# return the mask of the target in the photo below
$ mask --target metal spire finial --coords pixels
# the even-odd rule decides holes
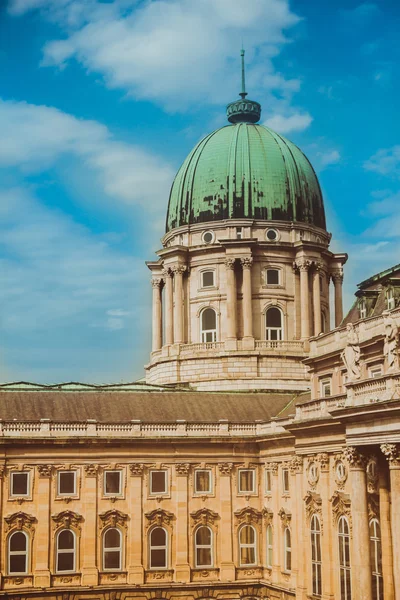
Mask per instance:
[[[247,93],[245,89],[245,63],[244,61],[245,51],[243,48],[243,44],[242,46],[241,52],[242,72],[242,90],[240,94],[239,94],[244,100],[247,95]]]

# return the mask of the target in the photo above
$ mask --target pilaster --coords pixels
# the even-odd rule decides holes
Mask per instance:
[[[94,464],[87,464],[84,468],[84,474],[82,486],[82,497],[85,498],[85,522],[82,531],[82,546],[85,550],[81,558],[82,564],[82,585],[98,585],[97,546],[98,527],[97,520],[97,488],[98,466]]]
[[[50,554],[50,541],[51,537],[50,524],[50,501],[51,479],[52,468],[51,465],[38,465],[37,469],[38,473],[37,484],[37,524],[35,545],[36,551],[34,574],[34,587],[45,588],[50,586],[50,570],[49,566]]]
[[[391,514],[390,512],[391,522],[392,545],[393,551],[393,573],[395,597],[396,600],[400,600],[400,444],[381,444],[381,450],[386,457],[389,463],[390,481],[391,505]]]
[[[188,477],[190,469],[190,464],[186,463],[179,463],[175,465],[176,489],[176,535],[175,539],[176,545],[176,582],[190,582],[190,577],[191,573],[189,561],[188,534],[189,522],[188,508],[189,510],[188,499]]]
[[[220,504],[220,516],[221,516],[219,541],[220,545],[220,578],[222,582],[231,581],[235,581],[235,567],[233,555],[232,508],[232,484],[231,480],[233,467],[233,463],[226,462],[218,464],[219,472]]]

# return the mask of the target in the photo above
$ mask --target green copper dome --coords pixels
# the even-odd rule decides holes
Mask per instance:
[[[176,175],[170,194],[166,228],[167,232],[183,225],[239,218],[307,223],[325,229],[326,225],[322,195],[316,175],[309,161],[296,145],[264,126],[247,122],[237,122],[221,128],[210,134],[198,143],[186,159]]]

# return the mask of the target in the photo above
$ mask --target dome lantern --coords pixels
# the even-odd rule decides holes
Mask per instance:
[[[261,112],[261,105],[255,101],[246,99],[247,93],[245,89],[245,67],[244,58],[245,52],[243,47],[241,51],[242,71],[242,91],[240,92],[241,100],[234,101],[227,105],[227,115],[228,121],[234,124],[243,122],[246,123],[256,123],[260,120]]]

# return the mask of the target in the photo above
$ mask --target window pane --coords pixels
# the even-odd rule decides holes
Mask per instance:
[[[74,569],[74,553],[72,552],[67,552],[63,553],[59,553],[57,559],[57,571],[73,571]]]
[[[25,573],[26,571],[26,555],[11,555],[10,558],[10,573]]]
[[[290,571],[291,569],[291,552],[287,552],[286,555],[286,570]]]
[[[28,473],[12,473],[12,495],[28,495]]]
[[[151,471],[151,493],[166,493],[166,471]]]
[[[11,536],[10,541],[10,550],[13,551],[26,551],[26,547],[27,541],[25,534],[21,532],[16,532]]]
[[[59,475],[59,494],[75,494],[75,472],[59,472],[58,477]]]
[[[251,564],[255,564],[255,549],[252,547],[248,548],[248,547],[243,548],[242,546],[241,551],[241,561],[240,561],[242,565]]]
[[[151,552],[151,567],[154,568],[165,568],[166,566],[166,553],[165,549],[152,549]]]
[[[274,307],[268,308],[266,321],[267,323],[267,327],[275,327],[280,328],[281,326],[281,312],[278,308]]]
[[[197,545],[211,545],[211,532],[209,528],[204,526],[199,528],[196,533],[196,541]]]
[[[265,473],[266,480],[265,478],[266,484],[266,492],[270,492],[271,490],[271,471],[270,471],[267,470]]]
[[[198,548],[197,551],[197,566],[210,566],[212,565],[211,554],[211,549],[209,548]]]
[[[159,527],[154,529],[153,529],[151,533],[151,546],[165,546],[166,544],[166,531]]]
[[[268,269],[267,272],[267,284],[270,285],[278,285],[279,283],[279,271],[276,269]]]
[[[195,478],[195,492],[211,492],[211,475],[210,471],[204,470],[196,471]]]
[[[214,310],[209,308],[208,308],[203,311],[202,316],[202,329],[205,330],[216,329],[216,314]]]
[[[120,545],[120,532],[116,529],[109,529],[106,533],[104,539],[104,544],[105,548],[118,548]]]
[[[67,530],[60,532],[58,536],[58,548],[61,549],[73,549],[74,547],[74,536],[72,532],[68,530]]]
[[[239,491],[244,492],[253,492],[254,490],[254,471],[250,470],[243,470],[239,472]]]
[[[214,284],[214,272],[212,271],[205,271],[207,272],[203,272],[203,287],[212,287]]]
[[[243,544],[254,544],[255,540],[255,533],[253,527],[247,525],[242,528],[240,532],[240,543]]]
[[[105,569],[114,569],[119,570],[120,568],[120,552],[119,550],[117,551],[105,551],[104,556],[105,560],[104,565]]]
[[[115,471],[109,472],[105,471],[105,494],[118,494],[121,492],[121,488],[120,484],[121,480],[121,471]]]

